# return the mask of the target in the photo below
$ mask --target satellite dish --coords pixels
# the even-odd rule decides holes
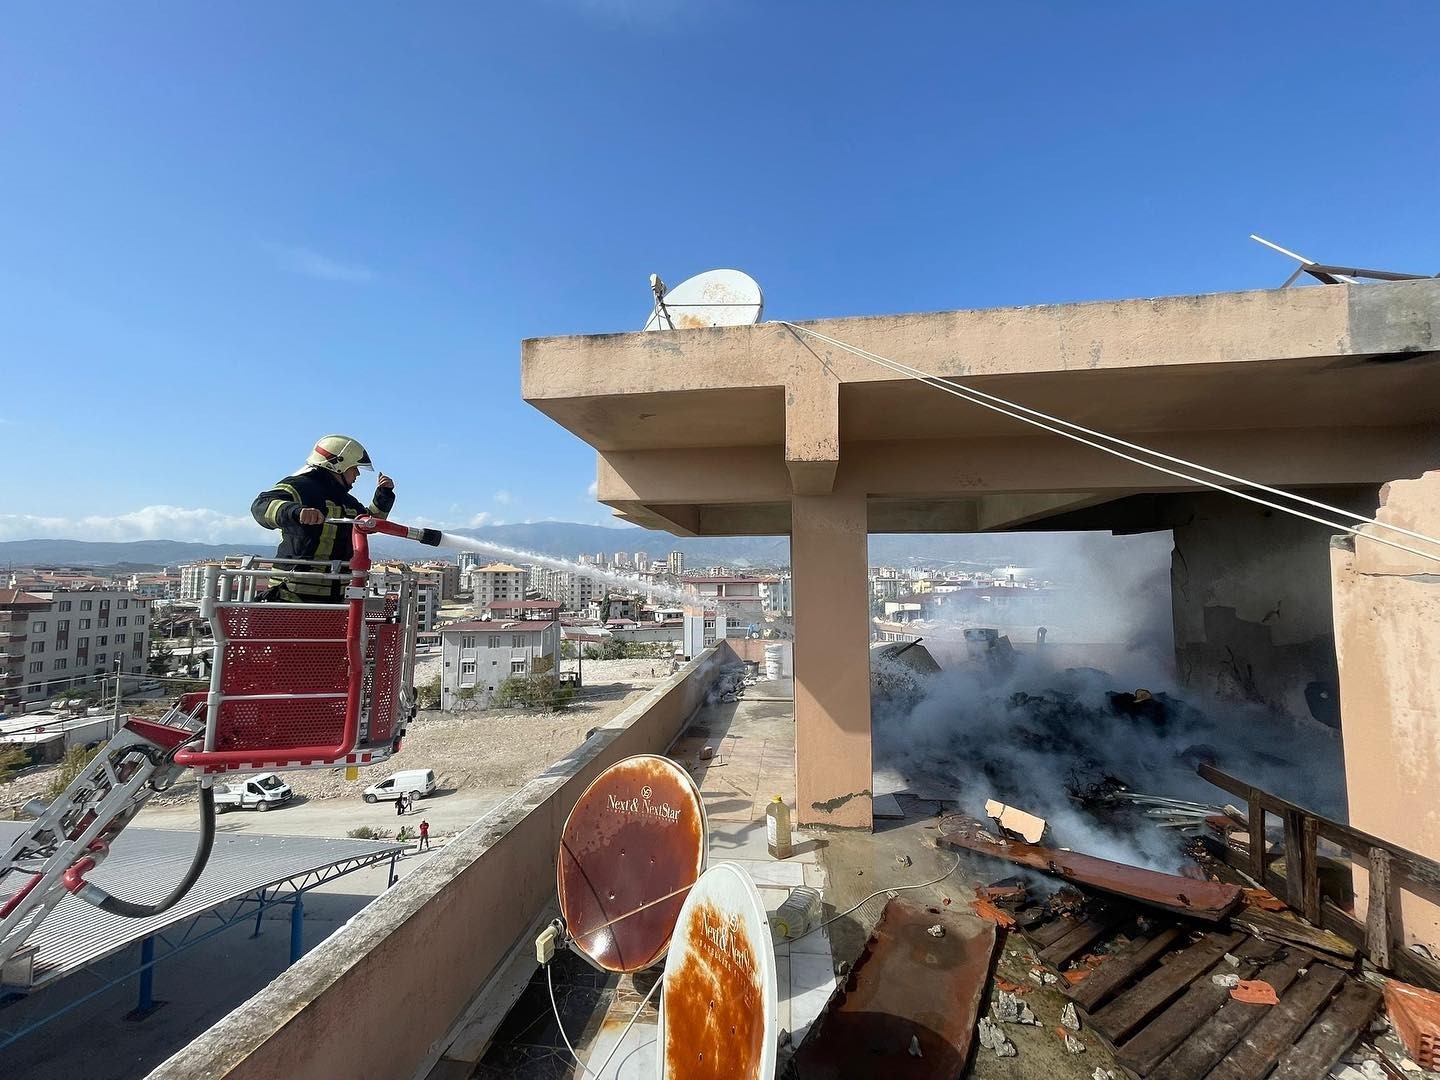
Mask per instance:
[[[764,902],[749,874],[735,863],[719,863],[705,872],[689,893],[680,912],[665,968],[659,1022],[657,1066],[660,1079],[769,1080],[775,1075],[778,1034],[778,997],[774,950]]]
[[[651,275],[651,288],[655,295],[655,306],[643,329],[647,331],[751,325],[759,321],[763,311],[763,295],[758,283],[742,271],[730,269],[715,269],[691,277],[669,290],[656,275]]]
[[[597,776],[573,807],[563,828],[557,864],[557,889],[562,916],[574,947],[596,966],[616,973],[633,973],[654,965],[665,953],[687,893],[705,869],[707,827],[699,790],[686,770],[668,758],[642,754],[616,763]]]

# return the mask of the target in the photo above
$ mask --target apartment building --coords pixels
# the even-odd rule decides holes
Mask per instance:
[[[525,598],[527,579],[527,569],[503,563],[494,563],[471,569],[471,579],[474,596],[473,604],[476,614],[496,600],[520,600]]]
[[[667,561],[667,570],[670,575],[677,578],[681,576],[684,572],[685,559],[683,553],[679,551],[672,551],[669,555]]]
[[[787,573],[776,576],[760,578],[760,592],[763,609],[767,614],[785,616],[793,615],[793,601],[792,578]]]
[[[28,656],[30,620],[33,615],[41,615],[49,610],[50,602],[42,597],[28,593],[21,589],[7,588],[0,591],[0,713],[18,707],[22,702],[29,660]]]
[[[762,621],[766,610],[762,597],[761,588],[769,579],[757,577],[730,575],[685,578],[684,585],[694,591],[705,608],[712,610],[720,610],[729,615],[732,623],[740,621],[757,622]]]
[[[0,604],[0,623],[12,627],[6,638],[7,675],[17,669],[8,659],[20,654],[19,700],[38,701],[70,688],[85,686],[118,668],[128,674],[143,674],[149,658],[151,600],[124,590],[109,588],[35,590],[28,598],[11,596],[8,614]]]
[[[439,601],[445,603],[454,600],[460,588],[461,568],[458,564],[440,560],[431,560],[412,564],[416,571],[429,575],[437,582]]]
[[[177,599],[180,591],[181,581],[178,574],[167,571],[162,573],[132,574],[127,583],[127,587],[134,595],[151,600],[160,600]]]
[[[209,567],[219,565],[219,561],[207,561],[180,565],[179,571],[180,582],[178,599],[185,601],[198,602],[202,599],[206,574]]]
[[[459,703],[458,691],[474,689],[476,698],[487,700],[508,678],[536,673],[538,661],[547,657],[552,666],[559,655],[560,624],[553,620],[476,620],[449,624],[440,629],[442,648],[441,709],[453,709]]]
[[[543,596],[559,602],[563,610],[579,612],[586,610],[593,600],[603,594],[603,587],[590,575],[558,570],[540,566],[530,566],[529,571],[529,587]],[[476,611],[480,612],[481,608],[477,604]]]

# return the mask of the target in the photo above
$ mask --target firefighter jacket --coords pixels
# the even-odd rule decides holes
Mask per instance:
[[[282,537],[274,558],[322,562],[335,561],[348,562],[352,553],[352,531],[350,526],[333,524],[303,525],[298,520],[301,509],[308,508],[318,509],[328,518],[352,518],[365,514],[385,519],[396,498],[392,489],[378,487],[368,508],[352,496],[340,477],[326,469],[311,466],[285,478],[256,497],[251,506],[252,517],[264,528],[281,530]],[[310,581],[271,579],[273,598],[293,601],[336,602],[343,596],[344,582]]]

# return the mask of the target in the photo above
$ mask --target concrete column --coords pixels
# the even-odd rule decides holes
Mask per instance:
[[[1334,616],[1344,728],[1344,753],[1351,825],[1432,859],[1440,859],[1440,764],[1440,667],[1433,659],[1440,654],[1440,585],[1435,562],[1360,538],[1332,545]],[[1397,481],[1383,488],[1378,519],[1432,536],[1440,534],[1440,470],[1416,480]],[[1402,893],[1393,946],[1422,945],[1440,952],[1440,896],[1426,890]],[[1356,860],[1356,914],[1363,919],[1368,911],[1369,881],[1362,863]],[[1423,541],[1367,527],[1365,531],[1422,550],[1434,550]]]
[[[871,729],[870,725],[867,507],[864,495],[797,496],[793,497],[791,554],[795,619],[794,670],[797,818],[801,824],[870,829],[871,825]]]

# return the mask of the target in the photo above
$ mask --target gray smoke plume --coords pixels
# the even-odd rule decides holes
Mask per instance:
[[[1175,684],[1170,616],[1168,534],[1137,539],[1088,535],[1056,552],[1039,575],[1056,583],[1044,645],[1038,645],[1032,627],[999,628],[1017,634],[1013,647],[971,657],[959,624],[915,628],[945,671],[899,676],[881,661],[875,665],[874,733],[878,792],[889,786],[956,802],[963,811],[982,818],[985,799],[993,798],[1048,819],[1051,843],[1128,863],[1173,872],[1183,863],[1178,831],[1154,827],[1153,822],[1092,811],[1080,797],[1117,781],[1129,790],[1220,806],[1238,800],[1198,777],[1195,764],[1205,760],[1256,785],[1330,816],[1345,817],[1339,734],[1316,721],[1283,718],[1259,707],[1198,697]],[[1156,700],[1136,703],[1132,693],[1142,687]]]

